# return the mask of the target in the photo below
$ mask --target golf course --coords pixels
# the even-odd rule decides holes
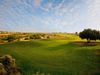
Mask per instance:
[[[21,70],[23,75],[38,75],[35,73],[40,73],[40,75],[100,75],[100,61],[98,61],[100,58],[99,59],[100,53],[100,44],[98,40],[95,45],[95,42],[92,42],[92,45],[84,44],[85,42],[86,44],[86,40],[81,40],[78,36],[74,35],[63,35],[66,36],[66,39],[39,39],[35,40],[23,41],[12,42],[8,43],[0,44],[0,55],[6,55],[8,54],[13,56],[16,60],[16,62],[18,66]]]

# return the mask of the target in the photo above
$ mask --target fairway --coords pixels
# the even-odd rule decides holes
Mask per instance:
[[[100,45],[92,46],[80,46],[76,44],[72,43],[75,41],[66,40],[62,40],[49,39],[45,40],[39,40],[23,41],[11,43],[1,44],[0,47],[0,55],[10,54],[11,55],[15,58],[16,58],[18,66],[19,66],[22,71],[23,75],[32,75],[37,72],[39,72],[52,75],[100,75],[100,72],[98,72],[99,66],[100,66],[97,60],[99,59],[99,56],[95,54],[97,50],[100,50]]]
[[[100,75],[100,0],[0,0],[0,75]]]

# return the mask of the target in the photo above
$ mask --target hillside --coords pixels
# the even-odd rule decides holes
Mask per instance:
[[[37,72],[39,72],[52,75],[93,75],[97,74],[96,70],[97,70],[99,65],[97,62],[96,64],[98,56],[95,53],[95,51],[100,49],[100,45],[92,46],[80,46],[76,44],[72,43],[76,40],[72,41],[68,40],[62,40],[48,39],[46,40],[37,40],[25,41],[10,43],[0,45],[0,55],[9,54],[16,58],[18,66],[20,66],[21,69],[24,75],[31,75]],[[100,73],[98,74],[99,75]]]

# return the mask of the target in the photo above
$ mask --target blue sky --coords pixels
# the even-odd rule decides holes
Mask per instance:
[[[86,28],[90,28],[100,30],[100,0],[0,0],[0,30],[9,31],[27,32],[77,32],[81,31]]]

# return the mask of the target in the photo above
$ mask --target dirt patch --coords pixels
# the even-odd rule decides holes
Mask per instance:
[[[95,55],[100,56],[100,49],[96,49],[95,51]]]
[[[79,42],[72,42],[76,45],[81,46],[93,46],[100,45],[100,42],[91,42],[89,43],[81,41],[77,41]]]
[[[87,75],[100,75],[100,69],[96,69],[98,70],[93,70]]]

